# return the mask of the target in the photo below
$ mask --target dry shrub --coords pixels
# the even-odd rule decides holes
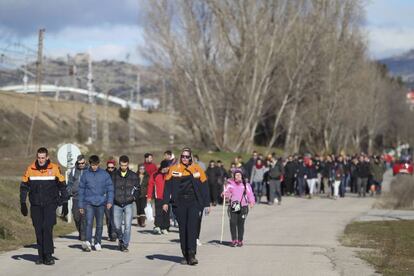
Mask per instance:
[[[397,175],[393,181],[392,180],[390,192],[384,194],[376,205],[376,207],[390,209],[410,209],[414,210],[414,177],[410,175]]]

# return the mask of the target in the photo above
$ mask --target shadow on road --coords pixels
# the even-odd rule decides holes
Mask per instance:
[[[153,234],[153,230],[138,230],[137,232],[141,233],[142,234]]]
[[[34,263],[38,259],[38,255],[32,254],[20,254],[22,255],[17,255],[11,256],[12,259],[20,261],[21,260],[29,261]],[[53,256],[53,259],[58,260],[60,260],[59,259]]]
[[[155,259],[159,260],[168,261],[176,263],[180,263],[182,258],[183,257],[178,256],[174,256],[159,254],[155,254],[153,255],[147,255],[146,258],[150,260],[155,260]]]
[[[82,251],[82,245],[80,244],[75,244],[71,245],[68,245],[68,247],[74,249],[78,249]]]
[[[33,263],[38,259],[38,255],[32,254],[24,254],[20,255],[15,255],[11,257],[12,259],[16,260],[20,261],[18,260],[23,260],[31,262],[33,262]]]
[[[102,244],[102,249],[106,249],[111,250],[119,251],[119,249],[118,245],[114,245]]]
[[[220,245],[227,246],[231,246],[231,242],[229,241],[223,241],[221,244],[219,240],[212,240],[207,242],[209,244]]]
[[[78,240],[79,237],[74,235],[61,235],[63,236],[59,236],[59,238],[66,239],[74,240]]]
[[[26,248],[37,249],[37,245],[35,244],[28,244],[30,245],[25,245],[22,247]]]
[[[171,239],[170,242],[179,243],[180,243],[180,240],[178,239]]]

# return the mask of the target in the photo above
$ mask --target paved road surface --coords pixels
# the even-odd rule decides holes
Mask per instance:
[[[176,229],[167,235],[157,236],[151,234],[151,224],[144,229],[133,226],[133,235],[129,254],[117,251],[116,243],[103,241],[103,251],[86,253],[81,251],[80,243],[72,236],[56,239],[56,264],[52,266],[35,266],[36,251],[33,247],[24,248],[0,255],[0,275],[135,275],[199,275],[313,275],[374,275],[374,270],[355,256],[354,249],[339,246],[338,238],[346,225],[352,220],[368,211],[373,203],[373,199],[351,197],[335,200],[325,198],[301,199],[284,197],[282,206],[257,205],[250,213],[246,223],[245,246],[241,248],[232,248],[226,245],[216,244],[220,237],[221,219],[221,207],[214,208],[211,214],[204,218],[201,239],[204,244],[198,249],[199,265],[194,267],[178,264],[181,258]],[[226,216],[225,225],[225,241],[230,240],[229,226]]]

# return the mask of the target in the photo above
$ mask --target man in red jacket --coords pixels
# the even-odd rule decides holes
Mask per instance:
[[[156,164],[153,163],[153,155],[150,153],[145,153],[144,156],[145,160],[144,162],[144,166],[147,172],[150,176],[155,173],[158,169],[156,165]]]
[[[165,178],[168,171],[169,164],[165,159],[161,163],[160,168],[154,173],[150,176],[148,184],[147,193],[147,200],[149,204],[154,197],[155,201],[155,209],[154,234],[167,234],[169,230],[170,225],[169,212],[164,212],[162,207],[163,203],[163,199],[165,183]]]

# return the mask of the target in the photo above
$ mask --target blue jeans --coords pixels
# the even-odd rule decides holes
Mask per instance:
[[[298,177],[297,180],[297,193],[299,196],[303,196],[305,193],[305,181],[304,177]]]
[[[131,231],[131,226],[133,215],[133,210],[132,203],[122,207],[115,205],[113,207],[113,219],[115,227],[115,230],[117,234],[119,241],[122,241],[125,246],[128,247],[130,239]],[[124,229],[122,229],[122,221],[124,221]]]
[[[95,217],[96,223],[96,227],[94,241],[96,245],[97,243],[101,244],[103,228],[103,224],[104,210],[105,206],[95,206],[87,204],[85,210],[86,208],[86,240],[90,242],[92,245],[92,238],[93,222]]]

